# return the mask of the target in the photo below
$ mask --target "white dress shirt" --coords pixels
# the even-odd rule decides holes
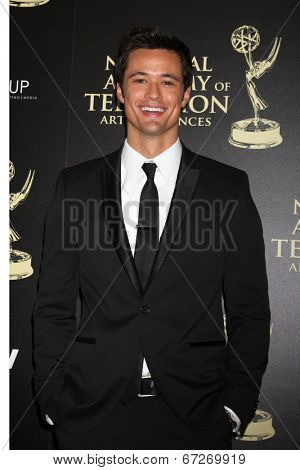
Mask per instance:
[[[179,137],[174,144],[162,153],[151,159],[145,157],[132,148],[128,143],[126,138],[121,155],[121,197],[123,217],[126,230],[131,250],[134,257],[135,246],[137,233],[136,226],[138,222],[139,206],[140,198],[143,187],[147,180],[147,176],[142,168],[143,163],[152,161],[156,163],[157,167],[155,172],[154,181],[158,191],[159,203],[159,238],[160,238],[164,228],[175,187],[176,181],[181,159],[182,147]],[[229,408],[225,406],[226,411],[231,415],[237,424],[234,430],[238,431],[240,424],[240,420],[236,414]],[[151,377],[145,358],[143,361],[142,378]],[[53,424],[50,418],[46,415],[47,423]]]
[[[159,238],[160,238],[166,221],[175,186],[176,180],[181,158],[182,146],[179,137],[176,142],[164,152],[151,159],[145,157],[129,146],[126,138],[121,157],[121,189],[122,209],[124,222],[132,254],[134,255],[137,232],[136,224],[138,223],[139,205],[141,192],[147,180],[147,176],[142,168],[143,163],[152,161],[156,163],[157,167],[155,172],[154,181],[158,191],[159,203]],[[143,364],[142,377],[151,377],[148,368],[145,358]]]

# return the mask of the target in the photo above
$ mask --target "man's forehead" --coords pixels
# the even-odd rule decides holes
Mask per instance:
[[[156,75],[168,74],[179,75],[180,79],[182,72],[182,67],[180,58],[176,52],[165,49],[135,49],[129,54],[125,71],[126,74],[131,73],[129,74],[140,72],[147,74],[158,74]]]
[[[164,62],[173,63],[176,65],[180,65],[181,63],[179,55],[174,51],[166,49],[146,49],[138,48],[140,49],[135,49],[129,53],[127,62],[127,66],[138,61],[139,62],[144,62],[146,63],[151,61],[155,61],[159,63],[166,63]]]

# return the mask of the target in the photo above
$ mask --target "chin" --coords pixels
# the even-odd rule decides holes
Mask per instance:
[[[145,126],[140,128],[141,132],[142,133],[146,135],[159,135],[165,131],[160,127],[158,126]]]
[[[146,129],[142,131],[143,134],[149,136],[158,136],[163,134],[164,132],[163,130],[159,129],[154,129],[156,130],[152,129],[147,129],[146,131]]]

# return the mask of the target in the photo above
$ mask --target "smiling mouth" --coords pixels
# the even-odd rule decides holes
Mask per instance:
[[[166,109],[159,107],[147,106],[143,106],[139,108],[141,110],[143,114],[150,116],[158,116],[162,114],[165,110]]]

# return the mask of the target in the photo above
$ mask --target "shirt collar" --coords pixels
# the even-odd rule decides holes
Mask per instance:
[[[179,137],[173,145],[160,154],[151,159],[145,157],[131,147],[128,143],[126,138],[122,151],[121,158],[122,172],[121,170],[122,186],[128,187],[134,185],[143,170],[141,168],[144,162],[154,161],[157,166],[157,170],[162,176],[166,184],[175,171],[177,173],[179,168],[182,151],[182,146]]]

